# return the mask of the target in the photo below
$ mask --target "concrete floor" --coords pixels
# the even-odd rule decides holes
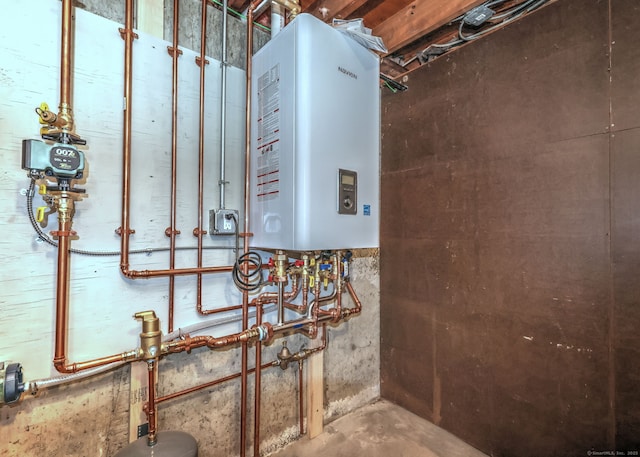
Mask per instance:
[[[313,440],[304,437],[269,457],[303,457],[320,456],[343,457],[473,457],[487,457],[486,455],[435,425],[387,401],[382,400],[359,409],[325,426],[324,432]]]

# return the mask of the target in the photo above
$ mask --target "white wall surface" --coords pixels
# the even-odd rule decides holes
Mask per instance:
[[[61,2],[53,0],[31,0],[27,2],[5,2],[0,31],[0,232],[0,361],[17,361],[23,364],[27,380],[46,377],[56,373],[52,365],[55,317],[56,249],[39,241],[27,218],[24,191],[30,182],[21,166],[21,139],[39,137],[39,124],[34,109],[45,100],[55,112],[59,102],[59,59]],[[80,239],[72,243],[73,248],[98,251],[119,251],[120,239],[114,232],[121,224],[123,92],[123,64],[124,42],[117,31],[121,25],[76,9],[77,17],[73,108],[78,132],[88,143],[84,149],[89,167],[85,187],[89,196],[77,204],[74,225]],[[169,43],[140,33],[134,44],[132,183],[131,227],[137,231],[131,238],[131,249],[169,246],[164,230],[169,226],[171,143],[171,58],[166,50]],[[137,348],[140,323],[131,317],[136,312],[153,308],[167,331],[168,278],[128,280],[119,273],[119,257],[89,257],[72,255],[71,267],[68,360],[76,362]],[[199,68],[194,61],[197,54],[185,48],[179,60],[178,165],[178,246],[196,246],[196,238],[191,234],[197,223]],[[244,72],[232,67],[228,71],[227,114],[227,208],[242,209],[243,193],[244,116]],[[208,230],[208,209],[218,206],[220,90],[220,63],[210,58],[206,69],[205,190],[203,229]],[[174,329],[203,320],[196,312],[196,277],[176,278]],[[204,308],[221,307],[239,303],[239,296],[228,274],[204,277]],[[168,268],[168,253],[130,256],[132,269]],[[231,250],[205,251],[204,265],[229,265],[234,258]],[[196,251],[180,252],[177,256],[177,267],[196,266]],[[232,237],[212,238],[205,236],[205,245],[233,246]],[[45,233],[57,229],[57,215],[51,215]],[[34,206],[44,205],[36,194]],[[209,333],[228,332],[221,328]]]

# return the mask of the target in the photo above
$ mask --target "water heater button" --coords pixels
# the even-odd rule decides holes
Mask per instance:
[[[341,214],[355,215],[357,212],[357,172],[343,169],[338,169],[338,213]]]

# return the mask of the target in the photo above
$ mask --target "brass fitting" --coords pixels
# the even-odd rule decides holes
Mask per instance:
[[[274,263],[275,269],[273,279],[276,282],[287,282],[287,277],[288,259],[287,255],[282,252],[283,251],[278,251],[274,257]]]
[[[161,341],[162,333],[160,329],[160,320],[156,316],[154,311],[150,310],[148,311],[138,312],[133,316],[137,319],[142,319],[142,331],[140,334],[140,340],[141,358],[145,360],[157,359],[161,353]]]
[[[287,342],[286,340],[282,342],[282,349],[278,352],[277,356],[279,363],[279,367],[283,370],[287,370],[289,362],[293,355],[290,351],[287,346]]]
[[[49,130],[47,133],[51,134],[56,133],[64,133],[72,135],[75,135],[73,113],[71,107],[65,103],[61,103],[59,107],[59,111],[57,114],[47,109],[40,108],[36,108],[36,112],[39,116],[42,123],[49,125]]]
[[[66,192],[62,192],[59,196],[54,196],[53,204],[55,209],[58,213],[58,220],[60,224],[71,222],[74,216],[75,208],[74,198]]]

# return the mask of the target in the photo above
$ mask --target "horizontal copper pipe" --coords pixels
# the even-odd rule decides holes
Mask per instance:
[[[181,268],[175,269],[153,270],[131,270],[125,269],[123,265],[121,265],[121,271],[123,275],[131,279],[146,278],[159,277],[177,275],[192,275],[200,273],[218,273],[229,272],[233,270],[233,266],[223,266],[195,268]]]
[[[265,340],[267,341],[271,339],[273,335],[273,328],[270,323],[264,323],[258,329],[257,327],[221,337],[205,336],[201,336],[191,337],[187,334],[182,340],[172,341],[162,345],[162,354],[182,352],[185,351],[189,352],[193,349],[201,347],[207,347],[211,349],[215,349],[239,343],[245,343],[259,339],[260,335],[260,328],[267,333]]]
[[[61,373],[70,374],[89,369],[107,365],[119,362],[127,362],[139,359],[140,353],[138,349],[127,352],[113,355],[92,360],[83,362],[68,363],[65,361],[54,361],[54,365],[57,371]]]
[[[241,373],[239,372],[206,383],[163,396],[156,399],[156,403],[161,403],[192,393],[211,387],[218,385],[231,380],[236,379],[241,377]],[[261,365],[261,369],[278,366],[278,361],[276,360],[271,362]],[[255,372],[255,368],[247,369],[249,374]]]

